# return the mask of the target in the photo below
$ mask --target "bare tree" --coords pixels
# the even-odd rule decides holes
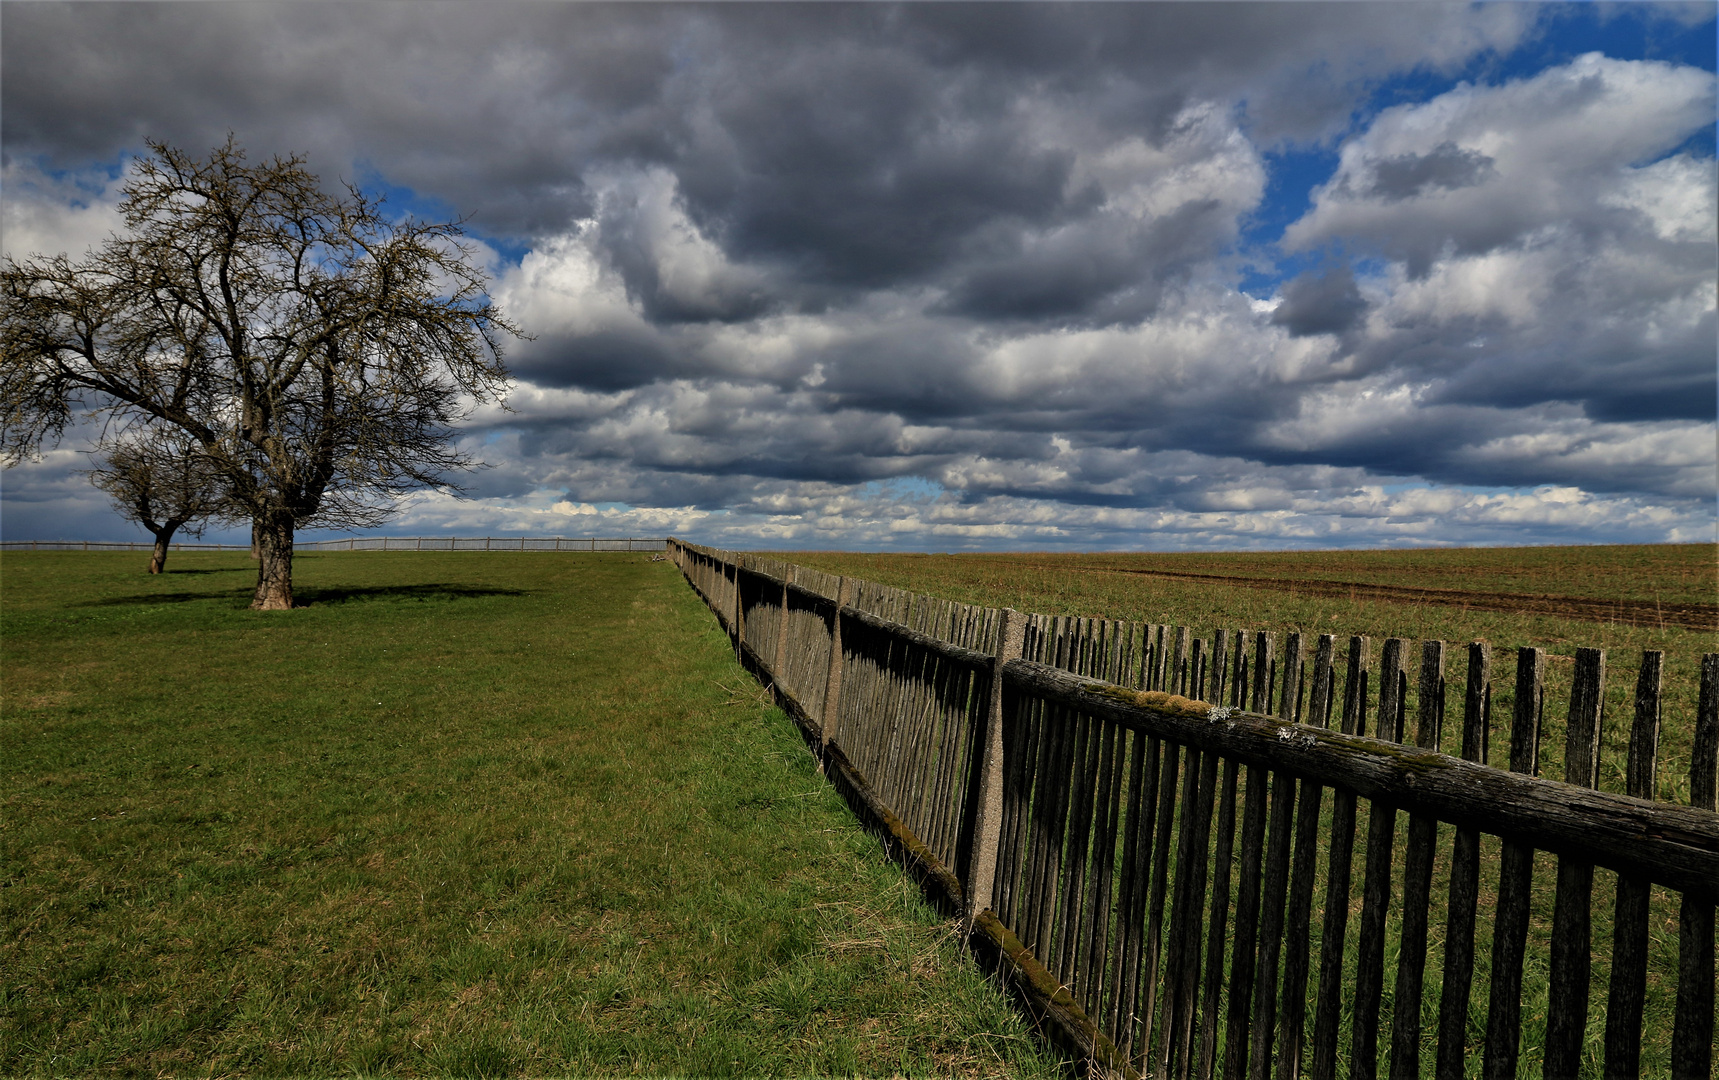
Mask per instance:
[[[205,523],[227,509],[221,478],[198,443],[180,428],[157,427],[105,441],[97,451],[99,464],[89,472],[93,483],[111,496],[121,515],[144,526],[155,539],[149,570],[152,575],[163,572],[170,544],[179,529],[200,537]]]
[[[349,184],[342,195],[327,194],[297,156],[251,166],[231,137],[202,161],[155,141],[122,187],[125,231],[82,262],[32,257],[0,268],[0,450],[11,465],[60,437],[77,409],[178,428],[195,441],[237,511],[251,518],[260,548],[254,609],[290,609],[293,536],[305,526],[369,527],[386,518],[404,491],[445,483],[445,473],[472,463],[455,449],[453,425],[479,403],[504,398],[508,384],[499,337],[520,332],[494,309],[458,224],[389,220],[380,204]]]

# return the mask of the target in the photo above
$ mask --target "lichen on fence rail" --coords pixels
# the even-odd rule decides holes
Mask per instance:
[[[1180,1076],[1330,1076],[1420,1075],[1423,1055],[1438,1076],[1515,1076],[1525,1049],[1556,1076],[1599,1058],[1607,1075],[1712,1076],[1715,889],[1719,887],[1719,654],[1706,655],[1692,717],[1691,806],[1652,801],[1664,691],[1659,653],[1645,654],[1637,679],[1624,792],[1597,790],[1605,655],[1579,649],[1572,672],[1560,780],[1539,777],[1548,678],[1542,649],[1517,648],[1514,676],[1495,677],[1487,644],[1468,645],[1461,695],[1449,693],[1446,643],[1385,639],[1376,658],[1369,638],[1228,629],[1201,638],[1186,627],[999,613],[746,555],[669,542],[671,555],[732,637],[739,656],[775,687],[853,798],[862,797],[956,907],[964,905],[973,940],[1009,941],[1007,969],[1047,1022],[1103,1071]],[[1506,746],[1491,749],[1493,690],[1508,710]],[[1589,1015],[1604,1012],[1604,1041],[1588,1046]],[[1677,938],[1646,933],[1650,924],[1678,926]]]

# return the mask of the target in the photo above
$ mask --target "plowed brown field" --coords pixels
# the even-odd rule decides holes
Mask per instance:
[[[1474,610],[1556,615],[1568,618],[1620,623],[1636,626],[1673,626],[1696,630],[1719,630],[1719,604],[1671,603],[1625,599],[1600,599],[1552,595],[1395,586],[1330,580],[1273,577],[1267,578],[1149,569],[1094,566],[1065,562],[1055,565],[1027,563],[1037,569],[1068,573],[1122,574],[1269,589],[1293,595],[1380,600],[1402,603],[1435,604]]]

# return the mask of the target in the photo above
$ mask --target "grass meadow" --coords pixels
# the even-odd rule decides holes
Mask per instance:
[[[301,554],[295,584],[303,608],[286,614],[247,611],[254,569],[244,553],[175,553],[160,578],[145,575],[146,553],[6,553],[0,562],[3,680],[0,777],[0,1074],[11,1076],[850,1074],[1064,1076],[1066,1067],[968,961],[952,932],[822,780],[791,723],[742,672],[710,615],[669,564],[621,554]]]

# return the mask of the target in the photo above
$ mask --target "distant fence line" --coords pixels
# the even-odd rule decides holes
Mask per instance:
[[[1369,638],[1225,629],[1204,640],[1185,627],[1034,615],[968,606],[772,560],[670,541],[670,556],[818,750],[828,779],[876,817],[1056,1031],[1105,1075],[1234,1078],[1351,1077],[1513,1078],[1539,1054],[1544,1077],[1639,1075],[1645,1029],[1672,1077],[1712,1077],[1714,1025],[1714,905],[1719,886],[1719,652],[1704,656],[1694,708],[1688,806],[1655,801],[1664,655],[1644,653],[1632,705],[1622,792],[1599,790],[1605,652],[1578,648],[1570,677],[1563,782],[1540,778],[1542,718],[1551,692],[1547,651],[1525,645],[1495,678],[1490,646],[1468,645],[1465,677],[1446,690],[1447,643],[1389,638],[1375,657]],[[1508,737],[1489,750],[1495,688]]]
[[[369,537],[294,542],[294,551],[551,551],[590,552],[660,552],[667,550],[668,540],[657,538],[400,537]],[[31,541],[0,541],[0,550],[150,551],[154,541]],[[227,551],[250,551],[249,544],[175,543],[170,545],[172,551],[216,550]]]

